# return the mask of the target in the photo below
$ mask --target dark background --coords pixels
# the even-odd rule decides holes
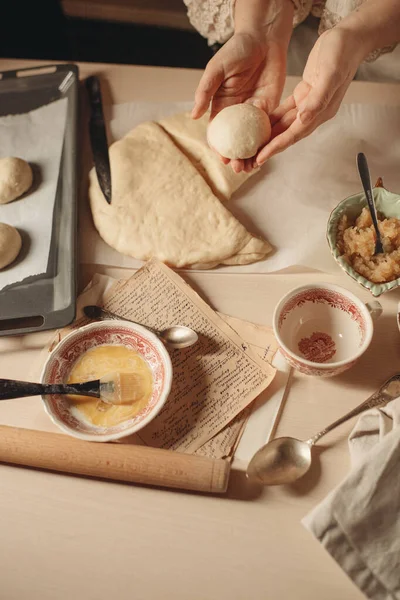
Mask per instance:
[[[195,31],[174,30],[166,28],[72,18],[65,16],[57,0],[7,0],[2,7],[0,15],[0,54],[2,58],[16,58],[114,63],[196,68],[204,68],[212,53],[205,40]]]

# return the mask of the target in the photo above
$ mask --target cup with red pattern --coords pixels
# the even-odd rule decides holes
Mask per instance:
[[[273,328],[281,352],[291,366],[304,374],[329,377],[337,375],[353,366],[367,349],[372,339],[374,327],[373,321],[381,315],[383,309],[378,301],[365,304],[351,292],[339,286],[330,284],[310,284],[296,288],[284,296],[276,306],[273,318]]]

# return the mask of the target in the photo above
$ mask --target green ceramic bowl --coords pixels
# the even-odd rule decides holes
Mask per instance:
[[[400,278],[387,283],[378,284],[370,281],[355,271],[340,255],[336,247],[337,231],[339,220],[343,214],[347,214],[353,220],[359,216],[363,207],[367,205],[364,193],[359,194],[349,197],[339,203],[339,204],[332,212],[329,219],[327,229],[327,238],[332,255],[341,267],[349,276],[371,292],[373,296],[378,297],[383,293],[394,289],[400,286]],[[400,195],[394,194],[386,190],[383,186],[380,179],[373,190],[377,210],[381,212],[387,217],[394,217],[400,219]]]

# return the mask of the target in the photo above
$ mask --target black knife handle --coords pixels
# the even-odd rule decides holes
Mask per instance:
[[[101,91],[99,78],[96,76],[91,76],[86,79],[86,87],[88,92],[91,109],[91,115],[92,119],[104,121],[104,118],[102,104]]]
[[[109,155],[107,137],[104,118],[102,102],[100,82],[98,76],[91,76],[85,80],[88,93],[91,110],[91,114],[89,122],[89,131],[92,150],[96,171],[100,187],[106,201],[111,205],[111,175]]]

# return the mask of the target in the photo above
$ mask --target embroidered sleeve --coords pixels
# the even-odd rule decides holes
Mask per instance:
[[[193,26],[201,35],[207,39],[210,46],[216,43],[223,44],[233,35],[234,29],[234,8],[235,0],[184,0],[187,10],[189,20]],[[313,0],[292,0],[295,8],[293,23],[294,27],[303,22],[310,12],[313,4]]]
[[[363,3],[364,0],[326,0],[325,6],[320,6],[319,14],[315,10],[317,2],[314,2],[312,14],[321,18],[318,33],[321,34],[325,31],[331,29],[340,23],[340,21],[350,14],[354,10]],[[365,62],[373,62],[381,55],[393,51],[397,44],[391,46],[387,46],[373,51],[366,57]]]
[[[310,13],[313,6],[313,0],[292,0],[293,5],[294,3],[294,8],[293,27],[296,27],[306,19]]]
[[[210,46],[216,43],[224,44],[232,35],[234,30],[233,13],[234,0],[183,0],[188,10],[188,17],[192,25],[201,35],[207,39]]]

